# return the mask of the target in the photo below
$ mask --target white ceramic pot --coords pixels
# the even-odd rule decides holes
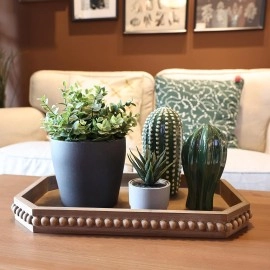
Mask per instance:
[[[169,203],[170,195],[170,182],[166,180],[162,179],[158,180],[157,183],[157,187],[143,187],[138,185],[138,183],[143,183],[141,179],[140,178],[136,178],[129,181],[129,202],[131,209],[167,209]]]

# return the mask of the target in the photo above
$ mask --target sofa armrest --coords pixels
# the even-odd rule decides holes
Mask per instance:
[[[266,137],[266,144],[264,145],[266,145],[265,149],[265,153],[270,154],[270,122],[268,125]]]
[[[1,129],[0,136],[0,147],[16,143],[27,141],[41,141],[47,140],[47,136],[45,131],[41,129],[41,121],[44,116],[44,114],[38,110],[34,108],[30,107],[20,107],[16,108],[0,108],[0,131]]]

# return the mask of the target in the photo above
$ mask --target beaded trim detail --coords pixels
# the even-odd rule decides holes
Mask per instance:
[[[86,217],[62,216],[63,217],[51,216],[32,216],[15,204],[12,204],[11,208],[14,214],[28,224],[33,226],[56,227],[82,227],[106,229],[106,228],[125,229],[133,229],[156,230],[168,230],[189,231],[212,232],[227,232],[229,233],[241,227],[247,223],[252,216],[250,210],[247,211],[230,221],[225,223],[216,222],[207,222],[187,220],[146,219],[132,218],[134,219],[126,218],[116,218]]]

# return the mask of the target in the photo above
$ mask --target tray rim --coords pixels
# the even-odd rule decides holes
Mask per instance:
[[[48,233],[91,234],[118,235],[145,236],[191,237],[201,238],[227,238],[239,231],[248,226],[249,220],[252,216],[249,202],[235,189],[225,180],[221,178],[217,191],[222,197],[222,192],[226,192],[233,200],[238,202],[224,210],[206,211],[182,210],[148,210],[150,209],[137,210],[125,208],[85,208],[56,206],[38,206],[29,200],[29,194],[34,191],[39,191],[37,187],[41,187],[44,189],[41,196],[37,194],[31,194],[31,196],[35,196],[40,199],[46,192],[57,188],[56,180],[54,175],[50,176],[41,177],[15,196],[11,207],[16,220],[33,232]],[[133,173],[123,173],[122,185],[127,187],[128,180],[136,178],[137,174]],[[181,188],[187,187],[183,174],[181,177]],[[54,181],[48,186],[49,181]],[[62,225],[61,220],[66,220]]]

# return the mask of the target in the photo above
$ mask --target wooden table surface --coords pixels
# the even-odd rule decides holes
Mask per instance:
[[[56,235],[32,233],[16,221],[10,207],[14,196],[35,181],[38,177],[28,177],[5,175],[0,175],[0,207],[1,211],[0,226],[0,269],[51,269],[137,269],[167,269],[261,269],[270,269],[270,192],[248,191],[241,191],[242,195],[250,202],[253,215],[247,230],[242,231],[231,238],[221,240],[213,239],[183,239],[135,237],[103,236]]]

